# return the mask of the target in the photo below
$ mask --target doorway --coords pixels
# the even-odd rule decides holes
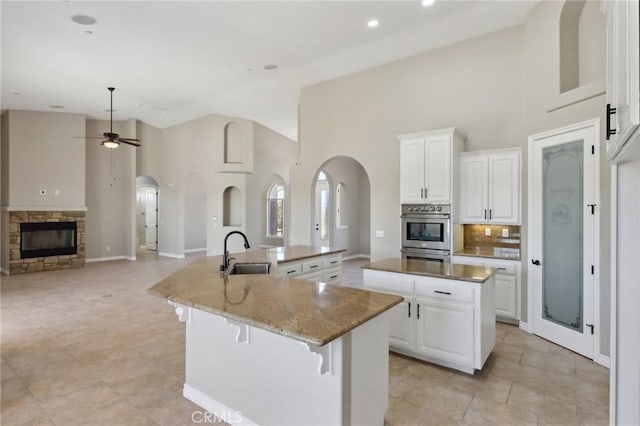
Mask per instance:
[[[314,246],[331,246],[331,225],[330,221],[331,201],[331,186],[327,175],[324,170],[320,170],[317,177],[315,187],[315,193],[314,228]]]
[[[158,187],[154,179],[146,176],[140,176],[136,178],[136,234],[137,248],[155,251],[158,251],[158,216],[159,210]]]
[[[597,313],[599,309],[599,230],[598,226],[599,206],[599,122],[597,119],[529,137],[529,254],[531,259],[528,263],[529,307],[533,333],[594,360],[595,345],[599,340],[599,323]]]

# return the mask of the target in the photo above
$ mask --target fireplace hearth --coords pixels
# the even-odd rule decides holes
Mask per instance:
[[[77,254],[77,226],[76,222],[41,222],[37,223],[20,223],[21,242],[20,253],[22,259],[50,256],[68,255]]]

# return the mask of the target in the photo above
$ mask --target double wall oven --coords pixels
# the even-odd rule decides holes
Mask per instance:
[[[449,262],[451,258],[450,236],[451,232],[451,206],[443,204],[403,204],[401,217],[402,229],[402,246],[401,253],[403,259],[418,259],[442,262]]]

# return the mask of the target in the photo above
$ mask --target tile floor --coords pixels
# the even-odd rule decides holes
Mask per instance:
[[[2,277],[0,306],[1,322],[1,391],[0,424],[5,425],[173,425],[194,424],[191,414],[202,409],[181,397],[181,385],[184,379],[184,324],[177,321],[173,309],[161,300],[145,293],[146,289],[189,261],[160,258],[151,253],[140,253],[136,262],[122,261],[89,264],[85,269],[49,272]],[[390,357],[390,403],[386,421],[387,425],[474,424],[556,424],[560,425],[607,424],[608,402],[608,371],[573,353],[508,325],[498,324],[497,345],[485,368],[474,377],[396,355]],[[349,261],[344,264],[343,282],[356,286],[362,286],[361,261]]]

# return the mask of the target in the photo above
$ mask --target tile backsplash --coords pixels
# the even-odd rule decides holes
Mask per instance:
[[[489,248],[499,248],[520,249],[521,238],[520,237],[520,226],[496,225],[483,225],[476,224],[472,225],[463,225],[464,233],[464,249]],[[507,230],[508,236],[503,236],[503,230]],[[491,235],[487,236],[485,232],[488,229]]]

